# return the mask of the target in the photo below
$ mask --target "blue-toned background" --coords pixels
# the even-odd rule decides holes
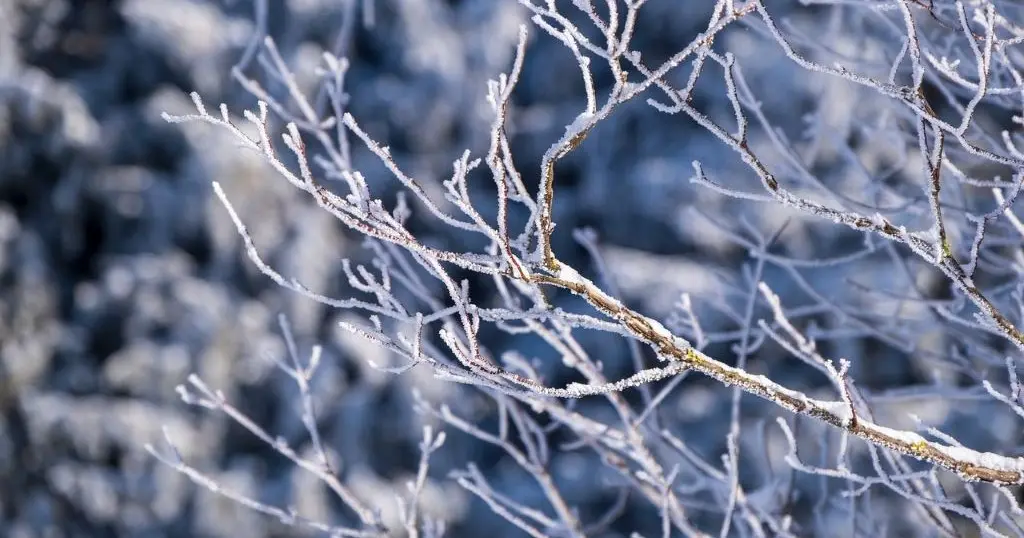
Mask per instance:
[[[394,377],[367,366],[395,360],[379,348],[336,328],[350,316],[281,290],[253,267],[209,184],[220,180],[266,259],[280,271],[327,295],[345,295],[341,258],[366,259],[360,240],[223,131],[208,125],[168,125],[159,113],[192,113],[188,92],[198,91],[210,108],[223,101],[236,113],[255,103],[229,76],[254,31],[251,7],[245,1],[137,0],[0,0],[0,537],[286,537],[306,534],[199,489],[143,451],[146,443],[160,444],[166,426],[192,466],[257,500],[337,522],[350,517],[318,482],[223,417],[185,406],[174,391],[194,371],[271,432],[306,447],[294,385],[264,357],[285,353],[276,315],[287,313],[303,350],[322,343],[326,353],[314,386],[320,402],[319,430],[343,463],[345,480],[366,500],[394,518],[393,492],[402,490],[418,464],[422,421],[412,410],[414,387],[434,402],[457,401],[483,426],[493,426],[493,403],[470,389],[436,380],[424,369]],[[611,116],[558,168],[555,246],[562,259],[590,272],[594,263],[570,232],[592,228],[624,300],[654,318],[667,319],[682,292],[689,292],[706,329],[724,331],[737,327],[726,307],[742,311],[746,249],[728,234],[780,233],[773,251],[796,258],[822,258],[854,252],[864,244],[861,234],[768,204],[738,201],[690,183],[696,158],[720,184],[757,193],[761,186],[734,154],[686,118],[661,114],[638,99]],[[526,13],[516,2],[503,0],[275,0],[270,3],[269,31],[309,95],[315,95],[321,51],[338,50],[352,62],[346,85],[355,117],[410,173],[437,189],[465,148],[485,154],[492,117],[485,100],[487,81],[508,70]],[[793,139],[821,139],[814,170],[825,185],[857,197],[865,192],[832,144],[839,140],[880,171],[898,161],[893,142],[852,126],[869,125],[887,105],[882,97],[798,69],[758,33],[739,28],[723,34],[775,126]],[[512,148],[527,185],[536,186],[541,155],[585,106],[576,60],[562,45],[532,26],[523,75],[513,100]],[[474,460],[496,490],[528,504],[542,501],[531,479],[500,451],[451,431],[445,448],[434,456],[423,510],[450,523],[450,536],[522,536],[445,475]],[[725,448],[731,391],[695,374],[662,404],[662,423],[717,465]],[[816,302],[803,284],[843,305],[868,299],[849,279],[881,289],[906,287],[893,259],[883,251],[849,267],[804,271],[801,284],[773,265],[763,275],[788,308]],[[883,391],[933,381],[934,367],[895,345],[854,333],[822,344],[823,352],[853,361],[852,375],[863,389]],[[894,398],[878,411],[886,424],[912,428],[909,411],[980,449],[1008,443],[1018,429],[1004,413],[978,422],[985,405]],[[653,66],[682,48],[706,26],[710,2],[651,1],[641,12],[634,45]],[[555,456],[551,469],[568,501],[586,515],[603,514],[616,498],[599,458],[584,449]],[[768,345],[751,358],[751,369],[820,397],[833,397],[824,378]],[[787,447],[776,431],[763,446],[750,445],[743,476],[753,490],[772,496],[771,476],[790,476],[781,459]],[[851,52],[873,47],[871,31],[851,35],[826,11],[769,2],[775,14],[834,28],[834,48]],[[831,517],[818,478],[797,479],[792,514],[817,530]],[[539,341],[490,331],[487,346],[541,357],[553,385],[567,382],[558,357]],[[623,377],[632,369],[626,344],[611,336],[582,333],[581,341],[598,355],[610,377]],[[629,508],[603,536],[658,532],[657,509],[631,497]],[[719,70],[710,69],[693,96],[695,105],[720,120],[732,118]],[[377,195],[391,201],[400,184],[357,142],[353,157]],[[951,336],[930,325],[927,311],[909,308],[892,315],[917,330],[916,345],[942,350]],[[438,223],[422,220],[413,228],[424,240],[458,249],[460,238]],[[753,431],[780,413],[773,407],[745,397],[743,425]],[[481,212],[493,220],[492,180],[477,180]],[[889,187],[920,195],[919,179],[899,174],[888,177]],[[939,295],[947,288],[932,274],[919,274],[920,290]],[[897,529],[906,522],[880,504],[876,514]],[[708,351],[730,363],[734,351],[721,343]],[[904,225],[922,224],[929,214],[906,214]],[[824,431],[807,420],[802,434]],[[684,85],[686,68],[670,78]],[[821,325],[838,322],[823,311]],[[613,82],[597,76],[599,91]],[[337,41],[346,24],[351,39]]]

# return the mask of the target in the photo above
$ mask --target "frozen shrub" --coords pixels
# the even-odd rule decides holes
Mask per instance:
[[[309,48],[280,46],[269,34],[269,3],[255,2],[257,34],[231,73],[258,102],[251,109],[213,108],[193,93],[194,112],[164,119],[211,124],[231,134],[233,146],[208,150],[243,152],[307,198],[308,208],[331,216],[366,247],[362,258],[337,261],[347,284],[337,291],[314,287],[295,275],[333,255],[328,247],[267,253],[254,237],[267,231],[232,200],[234,177],[217,178],[213,189],[253,265],[277,285],[343,316],[332,320],[347,334],[338,337],[367,361],[366,383],[382,372],[408,378],[404,400],[417,416],[322,436],[317,418],[333,406],[317,376],[326,360],[322,347],[301,350],[286,319],[280,320],[286,348],[272,357],[290,381],[305,432],[272,433],[198,375],[179,391],[185,401],[222,414],[329,490],[339,505],[289,509],[300,495],[280,494],[276,503],[250,497],[194,468],[173,447],[151,449],[161,460],[213,492],[296,527],[335,535],[711,536],[1022,535],[1020,487],[1024,482],[1020,421],[1024,415],[1017,369],[1024,348],[1023,225],[1014,212],[1023,173],[1024,8],[1012,1],[935,2],[893,1],[746,2],[576,1],[467,2],[455,9],[440,2],[405,0],[379,7],[349,2],[335,52],[323,52],[314,68]],[[408,488],[394,491],[335,457],[336,443],[422,428],[418,452],[395,456],[410,473]],[[360,57],[404,56],[403,69],[371,92],[359,87]],[[373,24],[388,40],[352,39],[355,26]],[[445,502],[448,498],[487,507],[498,519]],[[447,138],[465,137],[468,149],[450,152]],[[426,82],[406,90],[402,80],[426,73]],[[661,25],[670,26],[673,41],[652,38]],[[456,496],[451,480],[476,500]]]

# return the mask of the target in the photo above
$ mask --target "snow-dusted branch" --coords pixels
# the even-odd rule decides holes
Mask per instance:
[[[486,101],[494,115],[486,131],[486,155],[475,159],[470,150],[452,156],[443,179],[414,167],[371,135],[374,125],[348,110],[344,86],[346,60],[326,54],[319,72],[334,115],[325,119],[303,93],[273,38],[246,52],[234,75],[260,101],[241,127],[224,104],[214,116],[194,94],[195,115],[163,116],[170,122],[200,121],[225,129],[313,204],[365,239],[373,264],[340,263],[353,298],[333,299],[286,276],[264,258],[222,184],[213,187],[254,265],[277,284],[331,308],[350,310],[363,320],[341,322],[342,329],[377,344],[401,363],[370,365],[398,375],[423,367],[439,378],[478,388],[497,411],[495,428],[484,427],[448,405],[417,398],[422,415],[497,449],[527,475],[546,505],[540,509],[503,494],[472,462],[454,475],[458,483],[527,535],[583,537],[615,518],[607,514],[589,521],[563,492],[551,470],[551,433],[562,428],[573,437],[561,449],[586,448],[599,456],[621,485],[657,509],[661,533],[706,536],[691,507],[702,490],[716,493],[717,534],[792,535],[791,522],[740,480],[741,461],[751,452],[740,440],[748,432],[740,400],[751,394],[799,417],[814,418],[837,438],[837,469],[799,459],[795,429],[782,421],[791,469],[841,481],[851,499],[878,485],[917,505],[940,529],[951,529],[947,513],[965,516],[985,532],[997,532],[977,491],[965,486],[976,507],[970,511],[935,493],[938,468],[985,486],[1024,485],[1024,458],[970,449],[938,429],[922,426],[921,432],[886,427],[875,409],[888,395],[862,390],[857,367],[877,357],[819,351],[817,343],[869,338],[934,367],[934,378],[957,374],[977,383],[973,392],[933,387],[912,391],[913,396],[948,394],[997,402],[1024,418],[1015,368],[1024,349],[1022,224],[1013,209],[1024,178],[1024,158],[1017,133],[990,134],[985,106],[1012,108],[1017,125],[1024,96],[1019,50],[1024,32],[1008,20],[1009,9],[997,1],[942,6],[899,0],[884,9],[872,2],[818,2],[838,9],[865,10],[861,22],[891,36],[878,61],[854,61],[799,31],[760,0],[715,2],[700,33],[657,65],[632,48],[644,1],[572,1],[572,11],[556,2],[521,1],[536,27],[571,53],[583,92],[575,115],[540,155],[531,178],[514,154],[515,88],[525,76],[530,33],[521,25],[509,69],[486,86]],[[588,140],[642,96],[650,112],[674,115],[735,156],[735,166],[693,160],[694,183],[714,199],[782,210],[786,221],[767,239],[748,239],[759,232],[750,219],[699,206],[684,215],[682,226],[709,225],[750,256],[743,286],[714,305],[731,328],[701,319],[700,297],[684,293],[665,324],[635,305],[616,283],[614,263],[604,259],[595,233],[569,230],[596,265],[597,278],[559,256],[561,229],[556,230],[562,166],[587,150]],[[878,121],[847,121],[849,133],[830,133],[820,110],[807,113],[801,140],[786,131],[763,100],[775,97],[757,79],[757,62],[729,47],[758,34],[787,65],[881,100],[889,107]],[[658,408],[694,372],[734,389],[721,469],[706,462],[664,426]],[[321,462],[306,461],[254,424],[196,377],[184,399],[225,414],[327,484],[373,531],[381,528],[375,514],[337,480],[316,430],[308,384],[320,352],[305,367],[299,362],[289,327],[281,322],[292,361],[277,365],[299,384],[304,422]],[[863,304],[835,299],[815,287],[806,272],[835,270],[885,257],[908,288],[863,285],[853,273],[843,287],[863,293]],[[854,237],[854,251],[806,260],[780,251],[788,223],[800,219],[835,224],[840,238]],[[824,377],[835,399],[814,398],[796,384],[753,372],[756,354],[772,345]],[[445,438],[425,428],[416,475],[400,503],[402,532],[416,537],[428,527],[416,503],[424,487],[430,458]],[[586,330],[627,342],[631,371],[612,370],[576,336]],[[514,343],[526,337],[562,362],[551,367],[514,349],[492,352],[485,335],[492,329]],[[863,163],[854,144],[876,143],[877,134],[894,147],[891,163]],[[929,322],[958,331],[950,351],[918,343]],[[787,277],[811,303],[786,306],[767,281]],[[875,477],[851,469],[853,438],[864,440]],[[279,87],[275,93],[243,73],[255,57]],[[387,171],[373,182],[354,165],[353,151]],[[571,400],[600,401],[607,416],[597,421]],[[723,93],[717,110],[696,99],[711,83]],[[449,230],[459,241],[439,242],[416,223]],[[483,203],[476,178],[483,173],[493,199]],[[931,463],[932,471],[917,471],[902,456]],[[1010,380],[1008,392],[988,377],[1005,372]],[[917,284],[923,281],[950,291],[948,298]],[[272,114],[287,122],[277,142]],[[639,407],[621,393],[639,388]],[[825,317],[840,326],[821,328],[815,320]],[[821,105],[857,108],[855,100]],[[980,186],[986,192],[981,203],[971,193]],[[394,201],[379,190],[399,191]],[[550,373],[561,368],[572,378]]]

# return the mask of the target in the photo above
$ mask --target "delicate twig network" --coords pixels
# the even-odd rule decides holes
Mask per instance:
[[[998,388],[982,372],[964,373],[985,388],[968,396],[993,398],[1024,419],[1016,368],[1024,343],[1020,324],[1021,290],[1023,226],[1012,210],[1024,176],[1019,130],[994,134],[979,110],[999,107],[1020,127],[1024,94],[1021,10],[1008,2],[822,1],[813,3],[866,12],[863,18],[896,38],[884,69],[862,69],[773,14],[763,1],[716,1],[704,30],[669,59],[652,66],[631,46],[644,0],[563,3],[520,0],[535,26],[564,45],[579,65],[584,107],[540,159],[536,193],[513,159],[508,125],[515,119],[512,98],[527,55],[528,31],[522,26],[511,70],[489,84],[487,98],[494,114],[486,156],[474,159],[469,151],[458,157],[440,191],[426,188],[348,112],[344,83],[349,64],[329,53],[323,57],[321,101],[311,102],[303,93],[271,37],[249,47],[233,74],[260,101],[256,111],[244,111],[245,127],[222,105],[215,116],[194,93],[195,115],[163,115],[170,122],[204,122],[225,129],[287,181],[354,232],[366,237],[376,259],[373,267],[344,265],[348,284],[364,298],[331,299],[278,272],[266,262],[219,182],[213,189],[233,221],[251,261],[277,284],[328,306],[360,312],[367,322],[342,326],[407,360],[395,373],[424,364],[442,378],[479,387],[500,409],[499,431],[487,431],[443,405],[419,399],[420,413],[502,450],[535,481],[552,511],[540,511],[499,493],[473,464],[455,476],[459,484],[530,536],[586,536],[608,526],[618,507],[597,522],[583,521],[551,476],[547,427],[535,413],[570,431],[663,516],[662,535],[708,536],[691,519],[696,491],[715,491],[723,520],[718,535],[787,535],[795,532],[785,510],[768,511],[740,481],[741,393],[752,394],[794,414],[823,421],[842,434],[835,467],[802,462],[793,425],[779,418],[792,470],[845,480],[852,498],[876,484],[900,495],[945,533],[953,533],[951,514],[971,520],[986,534],[1020,533],[1020,508],[1008,486],[1024,484],[1024,458],[969,449],[935,428],[910,431],[882,426],[871,408],[894,394],[872,394],[857,388],[848,359],[833,362],[818,351],[816,339],[871,337],[931,360],[970,365],[969,359],[909,348],[904,325],[887,325],[869,308],[833,302],[813,291],[802,270],[839,267],[873,256],[890,256],[909,276],[912,263],[934,267],[953,290],[952,300],[932,300],[915,288],[900,296],[870,288],[867,293],[921,306],[938,323],[976,332],[959,349],[994,372],[1005,370],[1010,388]],[[740,312],[722,308],[740,329],[724,334],[703,326],[688,294],[665,325],[623,302],[593,236],[578,232],[575,237],[595,259],[605,284],[599,285],[559,258],[555,248],[558,166],[619,110],[642,95],[659,112],[684,115],[731,150],[756,181],[717,180],[702,162],[693,162],[695,184],[727,197],[788,208],[797,215],[830,221],[865,236],[862,250],[836,259],[799,260],[771,253],[775,238],[722,229],[752,257]],[[812,153],[775,127],[740,56],[728,50],[730,32],[741,27],[774,44],[790,62],[813,76],[839,80],[887,101],[892,111],[885,124],[906,148],[900,163],[917,163],[918,193],[895,206],[855,197],[822,177],[804,155]],[[304,522],[343,537],[386,532],[379,517],[341,483],[316,432],[308,386],[319,352],[302,367],[286,322],[281,322],[292,362],[277,365],[301,387],[304,421],[320,461],[305,460],[261,430],[196,377],[185,401],[220,411],[324,481],[358,517],[360,529],[340,529]],[[692,370],[735,388],[722,468],[705,461],[659,423],[657,408]],[[479,338],[482,324],[542,339],[585,381],[550,387],[528,359],[511,352],[495,358]],[[825,377],[834,389],[835,399],[820,399],[751,371],[747,359],[768,340]],[[573,334],[582,329],[611,333],[629,341],[635,372],[613,381]],[[431,454],[440,448],[445,437],[427,428],[421,445],[422,459],[408,497],[400,498],[403,532],[410,536],[439,534],[438,522],[424,523],[417,508]],[[484,239],[488,247],[474,252],[448,250],[422,241],[406,226],[414,208],[452,229]],[[405,194],[390,211],[353,164],[351,135],[386,168]],[[693,96],[711,69],[721,69],[726,104],[734,125],[698,108]],[[815,303],[788,308],[765,282],[767,266],[780,267]],[[934,473],[908,464],[900,455],[927,462],[962,478],[972,506],[947,500]],[[494,181],[497,209],[492,223],[473,203],[471,179],[482,163]],[[486,275],[503,306],[479,307],[461,273]],[[598,422],[565,400],[600,395],[618,419]],[[849,437],[867,441],[875,477],[855,473],[850,466]],[[842,329],[799,329],[799,320],[826,312],[847,321]],[[255,60],[285,88],[282,99],[245,74]],[[587,313],[563,311],[551,298],[562,289],[591,305]],[[984,188],[995,209],[977,210],[962,200],[973,189]],[[285,122],[286,157],[275,147],[271,114]],[[176,457],[159,456],[203,486],[216,488]],[[732,342],[736,357],[713,357],[709,345]],[[299,516],[240,499],[262,512],[300,522]],[[971,481],[995,486],[993,500],[983,502]],[[611,72],[611,87],[602,92],[595,64]],[[643,392],[639,409],[621,393],[634,387]],[[661,361],[654,367],[643,367],[642,345]],[[512,229],[512,211],[528,214],[522,229]],[[979,279],[980,273],[1002,275],[1003,286]],[[682,88],[669,75],[690,66]],[[878,198],[894,199],[897,190],[882,185]],[[983,339],[994,336],[1011,345],[1007,351]],[[435,279],[444,293],[438,297],[423,279]],[[665,451],[673,452],[682,464],[666,465]],[[985,166],[1002,170],[1007,180],[986,171]],[[648,385],[669,379],[660,391]]]

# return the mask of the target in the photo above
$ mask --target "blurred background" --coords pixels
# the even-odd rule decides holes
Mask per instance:
[[[295,507],[308,516],[344,521],[347,516],[324,486],[220,415],[185,406],[174,389],[195,372],[270,432],[305,447],[294,384],[265,357],[285,354],[277,315],[287,315],[303,353],[321,343],[325,355],[313,386],[320,401],[319,430],[343,463],[345,481],[392,519],[395,495],[415,471],[423,421],[413,412],[412,389],[439,403],[459,399],[482,425],[494,414],[476,391],[438,381],[419,369],[394,377],[366,365],[391,363],[387,353],[336,328],[350,315],[283,291],[253,267],[221,205],[211,193],[211,181],[221,181],[268,263],[328,296],[345,296],[341,258],[366,258],[359,239],[280,178],[223,130],[204,124],[167,124],[159,113],[193,113],[189,92],[198,91],[211,110],[222,101],[237,113],[255,103],[229,75],[254,35],[254,8],[246,1],[152,0],[0,0],[0,536],[13,538],[104,537],[286,537],[304,533],[203,490],[150,456],[142,447],[162,442],[161,427],[172,434],[187,461],[222,484],[268,504]],[[594,263],[570,231],[591,229],[625,299],[649,315],[666,320],[687,291],[707,331],[733,331],[746,294],[743,274],[753,230],[775,238],[775,253],[822,258],[856,252],[865,242],[861,235],[768,205],[737,201],[689,183],[695,158],[722,184],[754,191],[760,188],[726,148],[681,116],[663,115],[637,99],[604,124],[559,168],[556,247],[562,259],[590,272]],[[500,0],[276,0],[269,3],[268,31],[309,95],[316,95],[321,52],[330,50],[352,62],[347,82],[352,114],[415,176],[438,186],[464,148],[484,154],[492,115],[485,100],[486,81],[509,69],[525,12],[516,2]],[[829,141],[833,135],[887,177],[887,189],[919,189],[895,148],[915,142],[872,137],[855,127],[887,106],[881,98],[798,70],[751,31],[726,33],[730,51],[756,59],[743,65],[773,123],[798,138],[812,128],[821,142],[815,170],[850,193],[864,192]],[[540,156],[585,106],[574,58],[561,44],[532,27],[524,74],[514,98],[512,149],[529,184],[535,185]],[[538,496],[531,480],[499,451],[451,431],[445,449],[435,454],[423,510],[450,523],[449,536],[522,536],[445,475],[473,460],[497,490],[528,504]],[[854,331],[823,344],[825,351],[854,360],[852,374],[863,389],[890,389],[935,381],[937,369],[877,334]],[[725,448],[731,390],[693,376],[662,405],[666,423],[715,464]],[[892,256],[880,251],[851,265],[793,274],[771,265],[762,273],[787,307],[814,304],[819,291],[841,306],[864,298],[862,289],[836,287],[846,273],[883,288],[897,286]],[[981,449],[1017,441],[1004,413],[983,424],[969,420],[980,408],[894,398],[879,410],[881,423],[912,428],[911,411]],[[642,11],[634,44],[653,65],[679,50],[706,26],[711,2],[651,1]],[[567,498],[585,514],[603,514],[616,499],[592,454],[576,450],[555,458],[552,469]],[[827,383],[768,345],[751,359],[755,371],[829,398]],[[917,336],[913,345],[941,351],[947,343],[923,307],[905,306],[897,314],[878,298],[879,309]],[[613,378],[632,369],[626,345],[609,335],[583,336]],[[634,499],[604,536],[658,531],[654,509]],[[732,117],[719,71],[697,86],[694,103],[715,117]],[[743,475],[771,491],[773,482],[757,478],[790,473],[780,461],[787,447],[778,439]],[[807,9],[793,15],[832,27],[836,50],[863,50],[872,33],[849,37],[827,11]],[[360,146],[353,156],[380,197],[391,200],[399,184]],[[551,350],[495,331],[487,345],[543,357]],[[814,501],[817,478],[792,498],[794,513],[832,517]],[[914,265],[902,267],[925,295],[944,293],[940,278]],[[422,222],[416,230],[426,241],[457,246],[457,241],[438,223]],[[764,424],[777,410],[744,398],[744,424]],[[813,311],[825,329],[837,326],[828,311]],[[711,351],[728,360],[733,354],[725,338]],[[879,520],[897,519],[880,504]],[[929,215],[906,212],[905,224]],[[685,68],[672,81],[686,81]]]

